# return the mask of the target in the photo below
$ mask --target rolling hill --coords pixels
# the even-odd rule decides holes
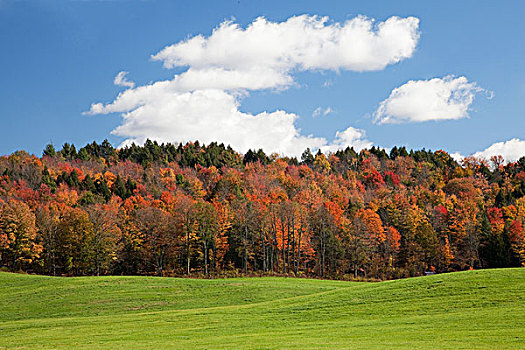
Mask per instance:
[[[145,277],[87,277],[67,278],[0,273],[0,349],[337,349],[525,349],[525,269],[507,269],[470,271],[375,283],[368,283],[268,277],[206,280]]]

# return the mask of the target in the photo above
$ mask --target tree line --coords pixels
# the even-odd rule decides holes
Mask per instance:
[[[441,272],[478,268],[525,266],[525,157],[516,162],[505,164],[500,156],[486,160],[469,157],[458,163],[444,151],[416,150],[395,147],[388,151],[374,147],[356,152],[352,147],[329,154],[306,150],[299,159],[253,150],[241,154],[222,144],[160,144],[153,141],[116,149],[106,140],[100,144],[94,142],[78,149],[67,143],[59,150],[47,145],[41,158],[21,151],[0,158],[0,266],[4,269],[54,275],[92,275],[123,274],[127,275],[216,276],[231,274],[280,274],[329,278],[364,278],[387,279],[421,275],[428,271]]]

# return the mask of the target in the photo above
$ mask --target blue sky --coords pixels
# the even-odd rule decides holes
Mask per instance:
[[[293,153],[304,145],[319,146],[326,150],[354,143],[356,147],[372,144],[387,148],[403,144],[411,148],[443,149],[467,155],[486,150],[478,155],[489,156],[496,151],[511,159],[525,153],[524,137],[525,64],[525,26],[521,17],[525,11],[525,2],[442,1],[438,2],[408,1],[153,1],[22,1],[0,0],[0,115],[2,128],[0,151],[3,155],[21,148],[38,155],[50,140],[58,147],[67,141],[81,147],[88,142],[108,138],[116,147],[127,140],[140,142],[146,136],[165,141],[186,141],[201,135],[204,140],[217,139],[243,148],[253,146],[248,140],[274,151]],[[212,117],[224,124],[232,123],[231,130],[206,129],[211,119],[196,120],[194,129],[185,127],[208,111],[196,103],[175,108],[169,94],[162,92],[162,104],[157,97],[139,108],[113,109],[107,107],[128,87],[114,85],[114,78],[121,71],[129,72],[126,77],[138,87],[168,81],[190,69],[205,72],[222,66],[212,57],[204,63],[190,60],[186,65],[164,68],[167,58],[155,61],[150,58],[170,45],[183,43],[201,33],[207,41],[214,29],[226,20],[234,21],[241,33],[258,17],[264,16],[270,24],[284,23],[292,16],[329,16],[324,27],[341,26],[361,15],[380,23],[394,16],[418,19],[416,46],[402,58],[378,68],[370,64],[363,70],[343,60],[335,62],[325,55],[319,58],[322,62],[305,69],[303,60],[278,70],[279,78],[292,78],[287,84],[270,83],[267,88],[254,87],[255,80],[234,90],[223,88],[215,95],[203,94],[202,104],[224,103],[225,110],[233,103],[238,109],[232,117],[213,110]],[[431,100],[434,87],[465,94],[458,105],[437,107],[434,114],[422,114],[412,100]],[[272,150],[272,137],[284,138],[296,132],[290,142]],[[389,116],[396,123],[383,122],[377,114],[382,101]],[[225,68],[235,70],[243,56],[238,54],[225,64]],[[95,103],[102,103],[102,110],[86,115]],[[397,87],[405,98],[399,101],[391,92]],[[132,122],[123,122],[122,113],[131,113]],[[248,126],[238,122],[250,117],[255,121]],[[117,134],[111,132],[120,126],[122,131]],[[428,89],[428,94],[421,95],[421,89]],[[356,50],[351,41],[348,50]],[[210,88],[205,86],[188,93]],[[257,57],[249,58],[258,65]],[[326,69],[327,63],[336,67]],[[178,119],[177,113],[186,113]]]

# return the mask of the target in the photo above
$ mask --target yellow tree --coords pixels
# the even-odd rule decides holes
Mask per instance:
[[[353,221],[353,231],[351,237],[351,257],[353,264],[354,276],[357,277],[359,270],[364,269],[365,273],[368,272],[364,268],[366,263],[370,263],[372,271],[377,278],[381,258],[379,252],[379,248],[386,239],[385,232],[379,215],[374,211],[370,209],[360,209],[356,214]]]
[[[44,266],[48,273],[55,276],[57,273],[57,269],[59,266],[59,254],[61,242],[60,241],[59,226],[62,214],[66,206],[62,203],[52,201],[39,207],[36,212],[36,221],[38,228],[41,243],[43,248],[42,255],[44,262]]]
[[[221,266],[223,266],[223,260],[227,252],[229,247],[228,242],[228,234],[232,227],[232,223],[234,218],[234,214],[231,209],[227,202],[221,202],[213,201],[212,204],[215,209],[217,217],[217,230],[214,239],[214,251],[213,258],[214,262],[213,265],[216,270]]]
[[[93,233],[91,243],[92,252],[91,259],[90,258],[94,272],[98,277],[101,273],[106,273],[112,259],[116,257],[117,246],[121,233],[118,223],[118,217],[119,203],[113,202],[106,204],[96,204],[87,209],[88,215],[93,227]]]
[[[10,198],[4,203],[0,203],[0,261],[2,261],[14,269],[19,269],[29,267],[32,262],[39,257],[43,247],[36,242],[37,234],[37,230],[35,222],[35,216],[26,203]]]
[[[58,228],[59,234],[59,245],[62,265],[64,272],[70,275],[84,275],[89,273],[93,274],[94,272],[90,263],[92,252],[93,226],[86,211],[81,208],[74,208],[66,207],[63,212]]]

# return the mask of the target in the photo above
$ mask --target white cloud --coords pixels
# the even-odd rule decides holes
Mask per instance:
[[[297,116],[280,110],[270,113],[265,112],[255,115],[244,113],[238,110],[238,102],[235,97],[221,90],[201,90],[174,95],[168,95],[124,114],[124,124],[114,130],[114,134],[127,137],[126,145],[132,142],[140,144],[153,135],[156,140],[167,142],[175,140],[180,141],[191,141],[198,140],[205,143],[209,143],[213,141],[226,142],[231,145],[234,149],[245,152],[250,148],[263,147],[265,151],[298,155],[307,147],[318,148],[327,142],[322,138],[300,135],[294,124]]]
[[[135,83],[127,79],[127,76],[129,72],[125,71],[120,71],[114,79],[114,84],[118,86],[128,87],[129,88],[133,88],[135,87]]]
[[[325,116],[331,113],[334,113],[334,110],[330,107],[325,108],[319,107],[317,108],[316,108],[312,114],[312,117],[315,118],[321,116]]]
[[[355,150],[359,151],[365,148],[370,148],[373,143],[366,139],[366,134],[364,130],[358,129],[352,127],[348,127],[345,131],[337,131],[335,140],[331,144],[327,145],[321,147],[321,150],[326,153],[334,152],[341,149],[345,149],[347,147],[354,147]]]
[[[228,70],[244,71],[255,67],[278,71],[284,74],[295,68],[302,70],[321,69],[343,69],[357,71],[379,70],[412,56],[419,38],[418,26],[419,20],[413,17],[402,18],[392,17],[381,23],[374,24],[374,20],[361,16],[349,20],[342,24],[329,22],[327,17],[302,15],[292,17],[282,23],[271,22],[262,17],[257,18],[245,29],[230,21],[223,22],[208,38],[199,35],[167,47],[151,58],[162,61],[165,67],[186,66],[197,68],[219,67]]]
[[[489,161],[492,156],[502,156],[506,162],[514,162],[525,155],[525,141],[517,138],[512,139],[507,141],[497,142],[491,145],[485,149],[472,154],[470,155],[476,158],[481,158]],[[455,152],[450,154],[451,157],[459,163],[466,157],[459,152]]]
[[[454,152],[449,154],[451,158],[453,158],[456,162],[461,163],[461,160],[465,157],[458,152]]]
[[[266,89],[286,89],[294,84],[293,73],[297,71],[337,70],[369,71],[382,69],[412,56],[419,39],[418,19],[413,17],[404,18],[392,17],[380,23],[362,16],[351,19],[342,24],[331,22],[325,17],[303,15],[290,18],[283,22],[272,22],[259,17],[244,29],[228,20],[215,29],[209,37],[198,35],[169,46],[152,56],[153,60],[162,61],[165,68],[188,67],[183,73],[176,74],[172,80],[157,81],[147,85],[135,87],[126,78],[127,72],[121,72],[115,79],[115,84],[129,87],[108,104],[94,103],[86,114],[123,113],[123,123],[112,132],[126,139],[123,144],[134,142],[141,143],[148,138],[166,142],[199,141],[207,143],[214,141],[230,144],[236,149],[243,152],[250,148],[262,148],[266,151],[299,156],[306,147],[331,149],[337,145],[347,146],[350,141],[359,144],[369,142],[349,134],[362,131],[351,128],[337,134],[334,145],[330,145],[325,138],[302,135],[295,125],[297,115],[280,110],[253,115],[239,110],[240,102],[251,91]],[[325,115],[332,112],[331,108],[318,110]]]
[[[484,150],[477,152],[472,155],[475,157],[489,159],[493,156],[502,155],[506,162],[513,162],[524,156],[525,156],[525,141],[517,138],[512,139],[504,142],[498,142],[493,144]]]
[[[374,116],[374,122],[379,124],[411,122],[423,122],[433,120],[461,119],[469,116],[468,112],[476,94],[485,91],[475,83],[468,82],[466,77],[447,76],[443,78],[434,78],[429,80],[409,81],[403,85],[393,90],[389,97],[381,103]]]

